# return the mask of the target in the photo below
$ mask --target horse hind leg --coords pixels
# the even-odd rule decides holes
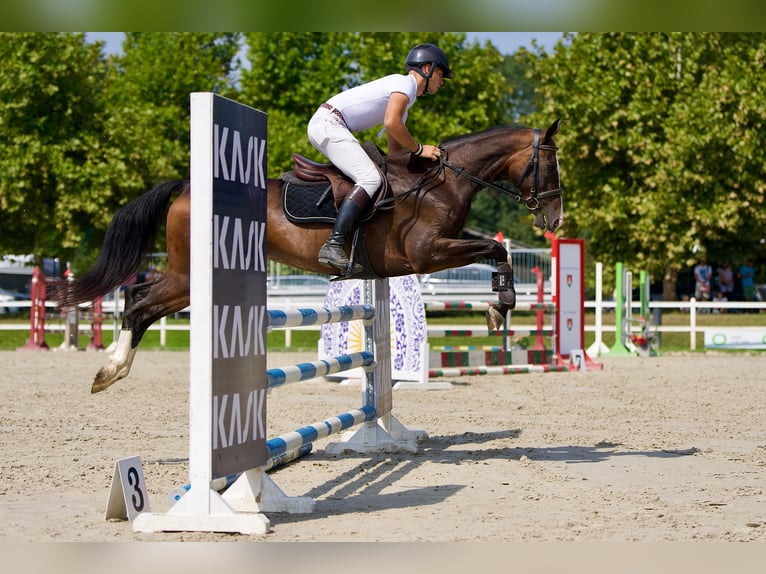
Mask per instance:
[[[91,389],[91,393],[101,392],[119,380],[128,376],[138,347],[132,345],[133,335],[133,330],[131,326],[131,310],[138,301],[145,299],[155,283],[142,283],[126,288],[125,293],[125,310],[123,316],[122,324],[118,339],[115,343],[115,348],[110,357],[110,362],[99,370],[94,379]]]
[[[132,347],[131,344],[132,335],[130,331],[123,328],[120,332],[116,345],[115,350],[111,356],[108,364],[100,368],[95,377],[91,387],[91,393],[96,393],[101,392],[129,374],[133,360],[137,351],[137,347]]]
[[[96,393],[104,390],[119,380],[128,376],[138,347],[132,345],[133,336],[132,321],[130,311],[137,302],[143,300],[150,292],[155,282],[138,284],[128,287],[125,291],[125,310],[119,335],[114,350],[110,356],[110,362],[99,370],[94,379],[91,389],[91,393]]]
[[[155,282],[136,285],[126,290],[126,306],[120,334],[116,346],[109,363],[98,371],[91,387],[91,393],[101,392],[120,380],[128,376],[142,337],[151,324],[162,317],[185,308],[189,305],[189,280],[174,274],[167,274]]]

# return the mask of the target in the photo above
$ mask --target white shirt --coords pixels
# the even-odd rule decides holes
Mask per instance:
[[[362,131],[383,124],[386,110],[391,94],[395,92],[400,92],[407,96],[409,100],[404,114],[403,121],[407,119],[407,112],[414,103],[417,96],[417,81],[412,75],[392,74],[342,92],[326,101],[341,112],[349,130],[353,132]]]

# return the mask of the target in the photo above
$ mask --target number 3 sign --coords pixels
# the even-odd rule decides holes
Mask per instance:
[[[140,457],[135,456],[129,458],[121,459],[116,462],[105,516],[105,520],[118,519],[127,519],[131,521],[139,514],[150,510],[148,496],[146,492]]]

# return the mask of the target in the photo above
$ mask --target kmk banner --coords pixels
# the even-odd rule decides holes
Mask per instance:
[[[267,121],[267,114],[219,96],[213,96],[213,128],[212,277],[212,477],[220,477],[264,465],[267,459],[266,437],[266,281],[267,263],[265,246],[266,234]]]

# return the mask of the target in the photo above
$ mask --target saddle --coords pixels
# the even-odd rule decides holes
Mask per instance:
[[[355,184],[333,164],[316,162],[296,153],[292,155],[294,163],[294,170],[281,175],[282,184],[282,203],[286,218],[295,223],[334,223],[339,208],[343,200],[353,188]],[[382,179],[382,184],[362,217],[362,222],[369,221],[376,213],[378,203],[393,195],[386,176],[384,154],[373,142],[364,142],[362,146],[378,168]]]

